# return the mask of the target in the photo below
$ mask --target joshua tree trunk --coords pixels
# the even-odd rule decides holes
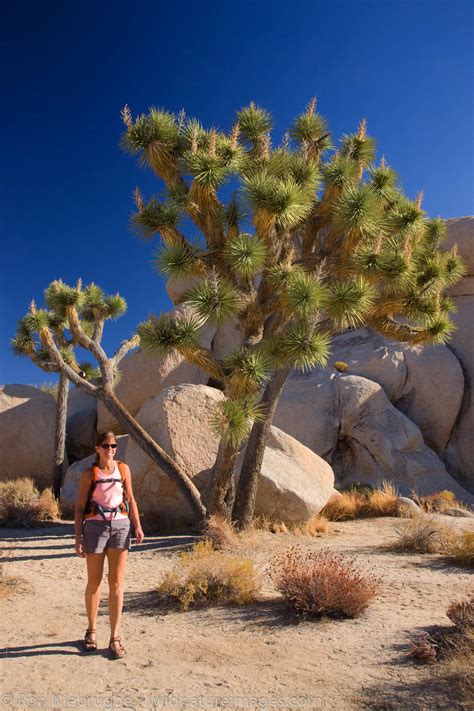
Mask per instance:
[[[52,486],[54,497],[59,500],[64,473],[65,449],[68,394],[69,380],[64,372],[60,372],[59,380],[57,406],[55,429],[55,453]]]
[[[209,513],[215,514],[219,514],[230,522],[232,509],[235,493],[234,477],[233,477],[235,465],[239,452],[239,446],[221,441],[212,474],[212,479],[210,488],[209,505]]]
[[[233,509],[232,518],[239,529],[244,529],[250,524],[254,514],[258,480],[261,470],[265,448],[276,407],[288,375],[291,370],[291,366],[286,366],[277,370],[266,386],[262,399],[262,403],[266,408],[264,420],[254,422],[248,441],[245,455],[237,487]]]
[[[206,509],[202,503],[200,493],[188,475],[183,472],[173,460],[150,436],[129,413],[115,395],[112,390],[98,387],[96,395],[102,400],[107,408],[124,427],[135,441],[177,486],[198,516],[198,523],[204,523],[206,516]]]

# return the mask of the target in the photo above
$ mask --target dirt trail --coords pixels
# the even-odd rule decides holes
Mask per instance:
[[[339,711],[368,707],[363,699],[391,698],[390,705],[374,702],[373,708],[465,708],[454,699],[445,697],[425,668],[416,666],[407,657],[408,642],[413,633],[436,625],[449,626],[445,611],[451,601],[473,590],[470,571],[443,562],[439,556],[401,555],[379,550],[379,544],[392,538],[397,519],[376,519],[332,524],[331,534],[318,538],[262,533],[250,552],[262,567],[276,550],[297,543],[316,549],[326,547],[353,554],[383,576],[383,593],[358,620],[287,623],[268,583],[265,588],[267,599],[251,608],[212,608],[184,613],[164,611],[156,605],[153,589],[180,550],[194,540],[188,536],[148,536],[140,547],[133,545],[127,564],[122,632],[127,654],[123,660],[110,660],[106,649],[109,637],[106,574],[98,622],[98,653],[89,656],[81,652],[80,642],[87,626],[84,604],[85,562],[74,555],[72,523],[63,522],[43,529],[0,530],[0,538],[4,573],[24,578],[30,590],[2,598],[1,708],[177,708],[241,708],[324,709]],[[450,519],[453,525],[474,528],[469,519]]]

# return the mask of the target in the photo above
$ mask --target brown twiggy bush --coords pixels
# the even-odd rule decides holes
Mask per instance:
[[[257,596],[261,587],[260,579],[253,563],[250,559],[239,556],[233,556],[227,553],[215,549],[211,541],[201,541],[194,545],[191,551],[181,553],[177,562],[173,569],[167,573],[157,589],[159,599],[166,602],[177,601],[183,610],[202,604],[231,602],[243,605],[251,603]]]
[[[474,595],[469,598],[451,603],[445,613],[455,625],[431,636],[426,632],[414,638],[411,645],[411,655],[420,661],[427,663],[437,662],[436,675],[438,682],[442,681],[461,704],[467,703],[469,709],[474,693]]]
[[[316,552],[305,552],[297,545],[274,557],[269,568],[269,574],[276,588],[295,612],[306,617],[356,617],[364,611],[379,590],[381,579],[373,573],[361,570],[353,558],[327,550]]]
[[[32,478],[21,478],[0,483],[0,525],[16,527],[29,527],[43,522],[57,519],[60,514],[58,503],[54,497],[50,488],[46,488],[41,492],[37,489]]]
[[[237,543],[238,537],[232,525],[222,516],[218,514],[212,514],[206,521],[202,529],[203,539],[211,541],[215,549],[221,549],[233,546]]]
[[[432,663],[436,661],[438,656],[438,644],[428,633],[424,632],[416,636],[411,642],[411,651],[410,649],[411,656],[424,663]]]
[[[436,520],[434,517],[426,514],[421,514],[401,523],[395,530],[398,538],[392,545],[388,546],[393,550],[404,552],[423,553],[435,553],[444,551],[456,540],[456,532],[454,528]]]

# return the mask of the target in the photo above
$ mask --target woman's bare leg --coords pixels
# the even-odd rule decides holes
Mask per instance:
[[[123,601],[123,585],[128,549],[123,549],[111,548],[107,550],[108,565],[109,599],[109,612],[111,632],[111,638],[119,636],[122,613]]]
[[[96,629],[97,625],[97,618],[101,589],[105,557],[105,551],[104,553],[86,554],[87,571],[88,575],[88,580],[85,592],[85,601],[88,619],[88,629]]]

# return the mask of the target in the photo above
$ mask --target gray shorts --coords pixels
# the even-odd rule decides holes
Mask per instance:
[[[84,551],[86,554],[95,553],[103,553],[107,548],[122,549],[131,549],[131,524],[130,519],[117,519],[109,521],[87,519],[83,522],[82,537]]]

